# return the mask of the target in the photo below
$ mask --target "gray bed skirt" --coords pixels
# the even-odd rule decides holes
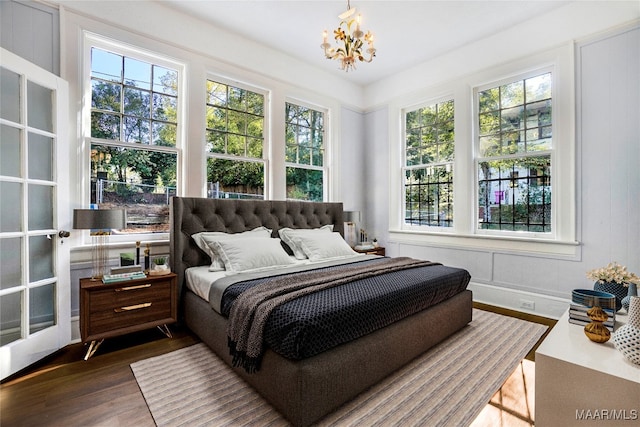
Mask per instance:
[[[295,426],[307,426],[319,420],[376,383],[468,324],[472,319],[472,292],[467,290],[439,304],[363,337],[307,359],[295,361],[284,358],[270,350],[266,351],[260,371],[250,375],[241,368],[233,368],[235,372],[251,385]],[[227,320],[215,312],[208,303],[190,291],[185,290],[183,311],[187,326],[201,338],[215,353],[231,366],[226,333]]]

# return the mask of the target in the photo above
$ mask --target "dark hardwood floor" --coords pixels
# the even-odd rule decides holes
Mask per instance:
[[[155,329],[106,340],[91,359],[83,361],[87,347],[81,344],[72,344],[15,376],[4,380],[0,389],[0,423],[1,427],[18,426],[131,426],[142,427],[155,425],[129,366],[133,362],[173,351],[199,342],[198,338],[186,329],[172,326],[173,338],[168,338]]]
[[[59,426],[63,427],[84,426],[131,426],[142,427],[155,425],[129,366],[133,362],[173,351],[196,343],[200,340],[185,327],[171,326],[173,338],[167,338],[155,329],[106,340],[93,357],[86,361],[82,360],[87,348],[82,344],[72,344],[21,372],[3,381],[0,387],[0,423],[1,427],[26,426]],[[474,307],[553,326],[554,320],[475,303]],[[533,360],[534,349],[526,358]]]

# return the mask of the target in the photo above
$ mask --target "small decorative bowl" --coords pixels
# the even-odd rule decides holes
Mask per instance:
[[[590,307],[598,306],[604,309],[616,311],[616,298],[614,294],[590,289],[574,289],[572,292],[572,302],[578,304]]]

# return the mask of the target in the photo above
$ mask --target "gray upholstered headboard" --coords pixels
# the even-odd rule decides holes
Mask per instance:
[[[181,296],[184,283],[184,271],[190,267],[209,264],[210,259],[195,243],[191,237],[192,234],[204,231],[218,231],[235,233],[253,229],[260,226],[264,226],[273,230],[273,237],[278,237],[277,231],[281,228],[315,228],[329,224],[334,224],[334,230],[344,236],[343,209],[342,203],[324,203],[318,202],[216,199],[181,197],[173,197],[171,201],[170,260],[171,269],[178,275],[178,288]]]

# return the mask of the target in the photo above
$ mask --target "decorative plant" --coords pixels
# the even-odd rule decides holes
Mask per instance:
[[[629,283],[640,284],[640,277],[634,273],[628,271],[626,267],[621,265],[616,262],[611,262],[605,267],[594,269],[587,272],[586,277],[589,279],[602,283],[608,282],[617,283],[627,287]]]
[[[164,257],[157,257],[156,259],[155,257],[154,263],[157,265],[165,265],[166,261],[166,258]]]

